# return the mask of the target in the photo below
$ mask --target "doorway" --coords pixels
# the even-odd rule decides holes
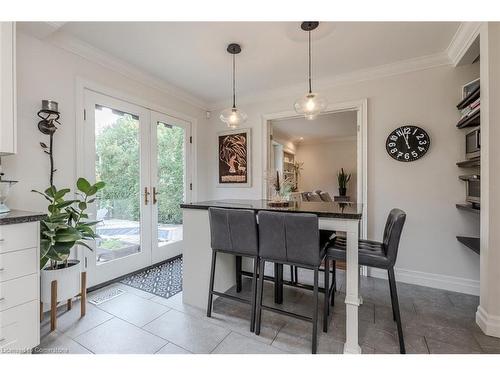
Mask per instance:
[[[93,208],[96,219],[100,221],[95,230],[100,237],[94,242],[92,252],[85,250],[85,262],[90,286],[97,285],[182,254],[183,241],[182,212],[179,205],[190,199],[189,195],[191,152],[190,148],[191,126],[189,122],[118,99],[86,89],[84,93],[85,112],[84,131],[84,154],[85,176],[91,180],[103,180],[107,185],[97,197]]]

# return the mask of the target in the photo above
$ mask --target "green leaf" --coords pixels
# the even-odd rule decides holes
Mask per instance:
[[[50,259],[46,256],[44,256],[40,258],[40,269],[43,269],[46,265],[49,260]]]
[[[60,203],[56,204],[56,206],[58,209],[62,209],[66,207],[70,206],[74,203],[79,201],[77,200],[70,200],[68,201],[64,201]]]
[[[78,206],[81,211],[82,209],[82,211],[87,209],[87,204],[84,202],[79,202]]]
[[[94,187],[98,190],[100,190],[104,188],[106,184],[104,183],[106,182],[101,181],[97,182],[95,185],[94,183]]]
[[[92,249],[89,245],[82,241],[77,241],[76,243],[77,245],[81,245],[85,247],[91,251],[94,251],[93,248]]]
[[[57,231],[56,233],[56,237],[55,238],[56,242],[73,242],[81,239],[81,235],[79,231],[73,228],[69,227],[69,228],[62,229]]]
[[[70,190],[69,188],[65,188],[58,191],[54,194],[54,198],[57,200],[63,198],[64,196],[65,195],[70,192]]]
[[[30,191],[41,195],[50,202],[52,202],[52,199],[44,193],[41,192],[36,190],[32,190]]]
[[[77,188],[84,193],[88,194],[88,192],[91,187],[90,183],[84,178],[80,177],[77,181]]]
[[[57,191],[55,187],[56,186],[51,186],[45,190],[45,194],[50,197],[53,198],[54,198]]]
[[[88,189],[87,194],[88,196],[92,196],[96,194],[98,190],[95,186],[96,185],[92,186]]]

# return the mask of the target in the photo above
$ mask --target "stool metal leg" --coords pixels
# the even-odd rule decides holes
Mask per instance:
[[[274,295],[275,303],[280,305],[283,301],[283,264],[275,263],[274,264]]]
[[[325,270],[324,271],[324,288],[325,290],[324,294],[324,298],[323,325],[323,332],[327,333],[328,329],[328,325],[329,307],[329,286],[330,284],[329,279],[330,271],[329,264],[330,262],[328,258],[325,258],[324,263]]]
[[[336,261],[334,260],[332,260],[333,276],[332,275],[333,281],[332,279],[333,285],[333,290],[331,296],[331,306],[334,306],[335,295],[336,289]]]
[[[207,313],[207,317],[211,317],[212,309],[213,294],[214,288],[215,266],[216,268],[216,257],[217,251],[213,250],[212,253],[211,271],[210,275],[209,292],[208,300]]]
[[[235,258],[236,264],[236,292],[239,293],[241,292],[242,288],[242,257],[240,256],[236,256]]]
[[[256,320],[255,333],[256,335],[260,335],[261,322],[262,308],[263,292],[264,276],[265,262],[264,260],[260,260],[259,269],[260,270],[259,275],[257,295],[256,310]]]
[[[314,299],[313,304],[313,316],[312,318],[313,322],[312,345],[312,354],[316,354],[317,350],[317,336],[318,314],[318,284],[319,270],[317,267],[314,271],[314,286],[313,293]]]
[[[390,293],[391,301],[393,316],[393,320],[396,321],[396,315],[394,307],[393,298],[394,298],[393,296],[393,292],[391,286],[390,289]],[[388,269],[388,278],[390,281],[390,272]]]
[[[406,354],[405,347],[401,319],[399,307],[395,277],[393,267],[388,270],[389,279],[389,283],[391,291],[391,300],[395,317],[396,319],[400,348],[400,354]]]
[[[251,316],[250,331],[253,332],[255,331],[255,321],[256,307],[256,303],[257,295],[256,297],[257,289],[258,265],[258,258],[254,258],[254,264],[252,282],[251,308]]]

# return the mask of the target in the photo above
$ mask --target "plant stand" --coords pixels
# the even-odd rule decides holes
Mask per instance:
[[[58,284],[56,279],[51,282],[51,299],[50,322],[50,330],[51,332],[55,330],[57,326],[57,308],[58,304],[57,300],[57,296]],[[87,282],[87,277],[86,272],[81,272],[81,290],[79,294],[74,297],[80,297],[81,301],[80,306],[80,317],[84,317],[86,314],[86,310],[87,290],[86,286]],[[71,298],[67,300],[67,309],[69,312],[72,308],[72,300]],[[43,304],[44,303],[40,302],[40,321],[44,320],[43,319]]]

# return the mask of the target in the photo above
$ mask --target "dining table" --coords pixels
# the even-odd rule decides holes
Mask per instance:
[[[358,244],[363,208],[362,204],[347,202],[313,202],[297,201],[291,202],[285,207],[275,207],[269,200],[227,199],[213,200],[181,204],[183,215],[183,303],[203,309],[207,307],[211,260],[210,231],[208,209],[212,207],[231,209],[246,209],[256,211],[277,211],[287,213],[310,213],[318,216],[320,230],[326,230],[345,233],[346,239],[346,293],[344,302],[346,306],[346,337],[344,345],[344,353],[360,354],[361,350],[358,341],[358,310],[362,301],[359,290]],[[231,254],[222,254],[218,257],[217,268],[215,275],[215,289],[223,291],[227,290],[235,285],[236,262]]]

